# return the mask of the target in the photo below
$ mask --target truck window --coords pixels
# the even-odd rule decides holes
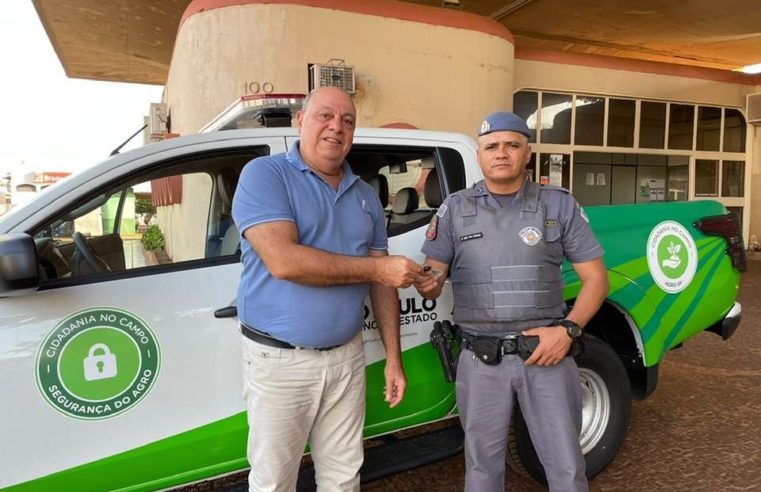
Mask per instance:
[[[110,185],[69,209],[63,211],[33,231],[41,267],[44,288],[65,284],[107,280],[126,275],[150,273],[151,269],[191,268],[206,265],[210,261],[236,262],[240,253],[240,238],[230,216],[232,198],[241,168],[252,159],[268,153],[268,147],[218,152],[205,156],[152,166],[138,176]]]
[[[388,236],[392,237],[427,224],[446,196],[444,189],[453,192],[464,187],[464,165],[458,153],[450,149],[445,149],[418,147],[398,147],[363,145],[354,145],[347,159],[356,174],[373,186],[378,194],[386,215]],[[442,164],[445,156],[447,161],[447,167]]]

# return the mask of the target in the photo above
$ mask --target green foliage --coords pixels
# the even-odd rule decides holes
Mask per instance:
[[[135,213],[141,215],[148,213],[155,215],[156,213],[156,209],[152,202],[150,198],[136,198],[135,203]]]
[[[164,250],[165,240],[164,235],[157,225],[151,225],[142,236],[141,242],[145,250],[151,251],[152,250]]]

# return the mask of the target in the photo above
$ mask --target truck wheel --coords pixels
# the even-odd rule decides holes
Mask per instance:
[[[586,463],[586,476],[592,478],[605,468],[614,458],[627,431],[630,417],[631,405],[630,385],[626,371],[619,357],[611,347],[596,337],[584,335],[584,353],[575,359],[580,371],[583,398],[582,425],[580,440]],[[541,463],[531,441],[526,423],[521,413],[513,411],[513,430],[509,436],[508,455],[508,463],[511,468],[540,482],[546,484],[546,477]]]

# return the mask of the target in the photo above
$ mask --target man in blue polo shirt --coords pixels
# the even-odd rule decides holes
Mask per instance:
[[[406,257],[388,255],[384,213],[375,190],[354,175],[345,159],[352,145],[357,111],[350,96],[339,88],[321,88],[309,95],[296,118],[301,140],[286,153],[255,159],[243,169],[233,203],[233,218],[244,239],[242,249],[243,270],[238,296],[244,367],[244,389],[249,418],[248,458],[252,468],[249,478],[250,491],[289,491],[295,488],[300,460],[307,440],[310,445],[318,487],[327,490],[359,490],[359,469],[363,461],[362,434],[365,410],[365,366],[361,332],[365,296],[369,293],[386,353],[386,399],[392,408],[402,400],[406,386],[399,340],[399,312],[397,288],[411,285],[422,272],[422,267]]]

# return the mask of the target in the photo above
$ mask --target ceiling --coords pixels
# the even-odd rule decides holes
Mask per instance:
[[[489,17],[506,26],[514,34],[516,49],[538,49],[653,61],[727,70],[761,62],[761,11],[756,0],[640,0],[636,2],[623,0],[409,0],[413,3],[439,7],[445,2],[452,8]],[[156,84],[165,84],[179,21],[190,0],[33,0],[34,5],[68,77]]]

